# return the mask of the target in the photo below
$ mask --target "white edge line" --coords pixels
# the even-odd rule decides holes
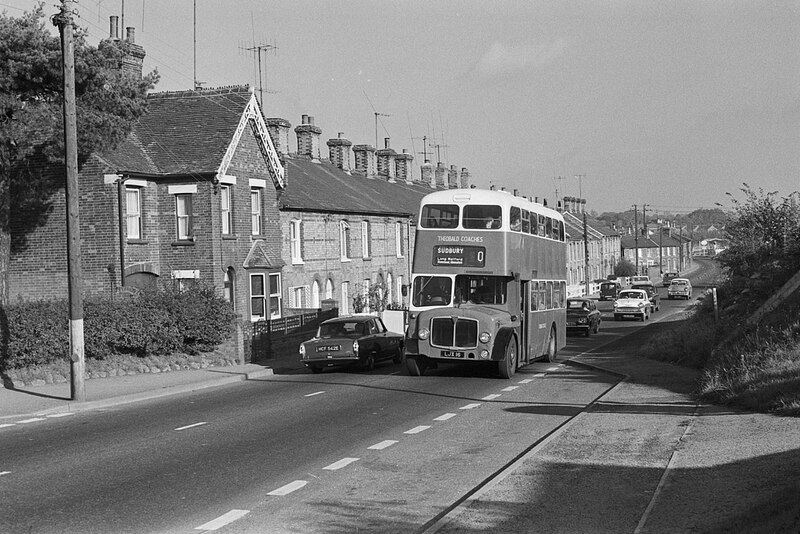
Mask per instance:
[[[422,425],[420,425],[404,432],[404,434],[417,434],[422,432],[432,427],[428,426]]]
[[[46,420],[44,418],[40,418],[36,417],[34,418],[33,418],[17,421],[18,424],[26,424],[34,422]]]
[[[434,421],[445,421],[450,419],[456,416],[458,414],[452,413],[446,413],[438,417],[434,418]]]
[[[7,475],[7,474],[11,474],[11,471],[0,471],[0,476]]]
[[[2,423],[4,424],[0,424],[0,428],[3,428],[16,426],[16,424],[14,423]]]
[[[326,391],[322,390],[324,391],[320,391],[309,394],[306,394],[305,397],[310,397],[322,394]]]
[[[359,460],[359,458],[344,458],[323,468],[325,470],[337,470],[342,468],[354,462]]]
[[[381,450],[386,448],[399,442],[395,440],[385,440],[369,447],[368,448],[368,449],[377,450]]]
[[[60,413],[50,414],[45,417],[52,418],[59,418],[73,415],[76,413],[72,412],[64,412]]]
[[[228,524],[241,518],[249,513],[249,510],[238,510],[234,509],[213,520],[195,528],[194,530],[216,530]]]
[[[268,495],[275,496],[283,496],[293,492],[300,489],[306,485],[308,481],[302,480],[296,480],[286,485],[276,489],[266,494]]]
[[[176,428],[173,430],[178,431],[179,431],[187,429],[204,425],[209,424],[206,422],[200,422],[181,427]]]

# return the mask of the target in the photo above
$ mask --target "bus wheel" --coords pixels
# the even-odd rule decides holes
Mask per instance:
[[[557,358],[557,343],[556,332],[555,327],[551,327],[549,338],[548,337],[547,351],[545,355],[546,362],[555,362]]]
[[[419,360],[417,356],[412,356],[406,355],[406,368],[410,376],[423,376],[426,367],[424,363]]]
[[[498,362],[498,369],[501,377],[507,379],[512,377],[516,370],[518,361],[516,343],[513,337],[508,342],[506,346],[503,360]]]

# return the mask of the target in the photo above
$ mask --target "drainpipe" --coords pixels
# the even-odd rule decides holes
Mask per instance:
[[[125,277],[124,273],[125,265],[125,233],[123,229],[123,203],[124,183],[125,179],[121,174],[117,181],[118,197],[118,211],[119,233],[120,272],[121,283],[121,287],[125,287]]]

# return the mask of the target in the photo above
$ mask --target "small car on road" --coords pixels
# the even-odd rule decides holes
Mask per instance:
[[[594,300],[587,298],[569,298],[567,301],[567,332],[582,332],[587,338],[592,333],[598,333],[602,319],[601,318],[601,313],[598,309]]]
[[[692,292],[692,286],[690,281],[685,278],[674,278],[669,285],[667,292],[668,299],[671,300],[675,298],[682,298],[688,300],[691,298]]]
[[[388,360],[398,363],[402,362],[404,347],[404,335],[388,331],[380,317],[372,315],[355,315],[332,318],[321,323],[314,338],[300,344],[299,350],[302,363],[314,373],[318,373],[327,367],[341,367],[358,365],[365,370],[373,370],[377,361]]]
[[[641,275],[638,275],[631,277],[630,281],[631,285],[636,284],[648,284],[652,283],[649,277],[650,276]]]
[[[618,298],[614,303],[614,317],[615,321],[628,317],[632,317],[644,321],[650,317],[651,302],[646,291],[642,289],[626,289],[621,291]]]
[[[662,278],[662,283],[663,287],[669,287],[670,283],[671,283],[672,279],[676,278],[680,275],[676,272],[672,271],[668,271],[663,273]]]
[[[644,290],[648,293],[648,298],[651,303],[650,314],[660,310],[660,295],[658,290],[653,283],[636,283],[631,285],[631,289],[639,289]]]
[[[618,294],[621,289],[620,283],[615,280],[611,281],[605,281],[600,283],[599,296],[599,300],[603,301],[606,300],[614,300],[617,298]]]

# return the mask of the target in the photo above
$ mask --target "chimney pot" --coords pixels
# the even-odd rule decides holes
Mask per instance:
[[[388,137],[384,139],[385,143],[385,148],[390,148],[390,137],[389,139]]]
[[[308,115],[306,114],[302,114],[301,119],[301,124],[308,124]]]
[[[135,28],[133,27],[126,27],[126,41],[130,44],[135,44]]]
[[[119,40],[119,29],[118,25],[119,17],[114,15],[110,16],[110,39],[115,40]]]

